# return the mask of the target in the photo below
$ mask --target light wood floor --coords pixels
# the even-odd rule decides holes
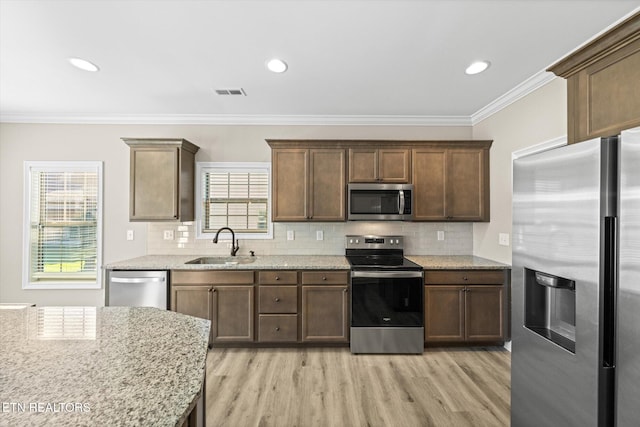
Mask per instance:
[[[253,426],[301,427],[308,426],[382,426],[388,427],[431,426],[508,426],[510,405],[510,353],[501,348],[427,349],[423,355],[352,355],[347,348],[307,348],[303,349],[214,349],[209,352],[207,363],[206,405],[207,427],[228,426],[236,427]]]

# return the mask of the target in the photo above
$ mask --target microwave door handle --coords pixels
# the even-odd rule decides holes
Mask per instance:
[[[399,197],[398,210],[399,208],[398,214],[401,215],[404,213],[405,205],[405,201],[404,190],[399,190]]]

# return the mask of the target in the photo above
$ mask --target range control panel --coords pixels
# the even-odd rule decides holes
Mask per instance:
[[[346,238],[346,249],[403,249],[404,240],[403,236],[386,236],[364,235],[348,235]]]

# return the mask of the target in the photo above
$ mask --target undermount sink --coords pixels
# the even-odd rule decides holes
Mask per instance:
[[[217,265],[226,265],[249,264],[255,262],[257,257],[253,256],[245,256],[247,257],[237,256],[217,257],[202,257],[191,260],[184,264],[195,264],[206,265],[210,264]]]

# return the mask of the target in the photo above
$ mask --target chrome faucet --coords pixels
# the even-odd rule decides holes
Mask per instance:
[[[223,227],[219,229],[218,229],[215,236],[213,240],[213,243],[217,244],[218,242],[218,238],[221,231],[226,230],[230,231],[232,235],[231,254],[231,256],[236,256],[237,253],[239,249],[239,245],[236,240],[234,231],[231,228],[227,227]]]

